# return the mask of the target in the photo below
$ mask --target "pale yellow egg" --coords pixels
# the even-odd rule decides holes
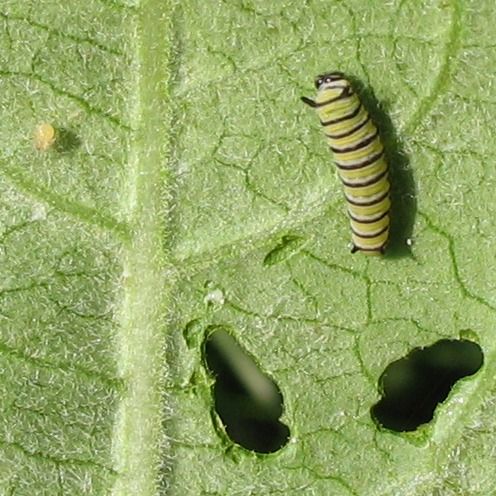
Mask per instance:
[[[54,128],[51,124],[47,123],[42,123],[36,127],[34,134],[34,144],[35,148],[41,151],[45,151],[52,147],[56,139],[56,133]]]

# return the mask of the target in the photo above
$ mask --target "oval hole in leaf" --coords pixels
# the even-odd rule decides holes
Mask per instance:
[[[240,347],[229,333],[219,328],[209,334],[205,342],[204,355],[205,362],[209,371],[215,378],[213,389],[216,411],[224,426],[226,433],[232,441],[247,449],[260,453],[272,453],[283,447],[289,439],[289,430],[287,426],[279,421],[283,408],[283,400],[280,390],[272,380],[261,372],[254,360]]]
[[[429,347],[415,349],[405,357],[388,365],[379,380],[379,387],[383,397],[371,410],[372,417],[379,424],[388,429],[400,432],[416,430],[419,426],[432,420],[436,406],[445,400],[456,382],[462,378],[473,374],[479,370],[483,363],[483,354],[479,345],[471,341],[465,340],[441,340]]]

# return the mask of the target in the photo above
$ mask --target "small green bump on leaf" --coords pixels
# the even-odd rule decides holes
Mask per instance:
[[[205,286],[206,292],[203,300],[207,307],[219,307],[223,305],[225,301],[225,295],[223,290],[211,281],[206,281]]]
[[[194,319],[186,324],[183,330],[183,336],[187,346],[190,350],[198,347],[203,337],[205,329],[205,326],[202,319]]]
[[[471,341],[475,343],[480,343],[480,339],[478,334],[474,331],[471,329],[462,329],[464,330],[460,330],[459,335],[460,340],[466,340]]]
[[[189,388],[194,388],[198,386],[206,384],[205,383],[205,376],[200,374],[198,370],[194,370],[189,379],[187,384]]]
[[[242,449],[237,445],[233,444],[227,437],[225,444],[225,448],[223,453],[226,458],[237,464],[241,462],[244,456],[246,456],[246,451]],[[217,425],[217,430],[224,433],[225,431],[224,427],[222,423],[218,417],[216,418]]]
[[[281,242],[272,249],[265,257],[263,263],[266,266],[270,266],[284,262],[299,252],[304,247],[305,239],[299,236],[293,235],[286,235],[282,237]]]

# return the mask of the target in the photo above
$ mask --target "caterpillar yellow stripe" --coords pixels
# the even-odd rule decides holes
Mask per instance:
[[[376,255],[384,253],[389,237],[390,215],[390,185],[388,179],[388,168],[384,155],[384,149],[376,127],[354,91],[351,84],[341,72],[334,72],[317,76],[315,83],[317,93],[315,101],[303,96],[302,101],[316,110],[333,154],[338,173],[343,184],[352,233],[352,253],[360,251],[368,255]]]

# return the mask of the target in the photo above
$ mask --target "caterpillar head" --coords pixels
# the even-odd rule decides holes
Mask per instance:
[[[339,95],[346,96],[354,94],[350,83],[343,73],[335,71],[330,73],[319,75],[316,78],[314,82],[315,86],[318,91],[318,95],[322,98],[322,92],[326,91],[326,93]],[[302,96],[301,100],[311,107],[316,108],[320,105],[315,101],[307,97]],[[317,100],[320,98],[317,95]]]
[[[351,86],[349,82],[345,77],[343,73],[339,72],[333,72],[317,76],[314,83],[317,90],[320,90],[334,88],[348,88]]]

